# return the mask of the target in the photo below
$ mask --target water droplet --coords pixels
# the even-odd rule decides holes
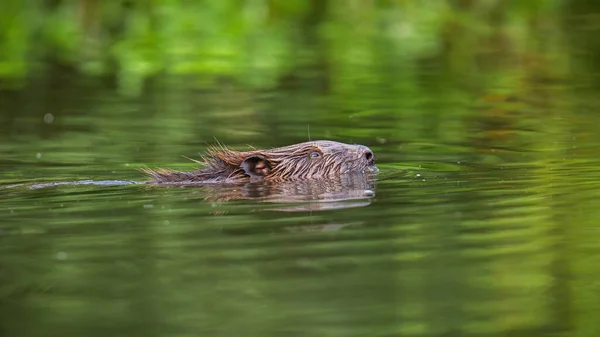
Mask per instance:
[[[49,113],[46,113],[43,118],[45,123],[48,124],[52,124],[54,120],[54,118],[53,114]]]

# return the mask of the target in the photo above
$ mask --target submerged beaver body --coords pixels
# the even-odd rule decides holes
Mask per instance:
[[[349,173],[373,173],[378,171],[373,153],[368,147],[361,145],[352,145],[331,141],[311,141],[284,147],[263,150],[235,151],[222,147],[212,147],[204,158],[203,167],[197,170],[188,172],[182,172],[165,169],[151,170],[143,170],[152,177],[151,183],[160,184],[226,183],[241,183],[253,181],[279,182],[284,181],[319,179],[338,176]]]

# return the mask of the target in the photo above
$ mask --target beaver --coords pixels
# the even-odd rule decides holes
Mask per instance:
[[[154,169],[145,168],[141,170],[153,179],[148,183],[157,184],[229,183],[242,183],[258,181],[271,182],[295,181],[319,179],[338,176],[349,173],[374,173],[378,172],[375,162],[375,156],[369,148],[363,145],[351,145],[333,141],[319,140],[264,150],[252,149],[248,151],[235,151],[222,146],[217,146],[209,148],[206,155],[202,157],[203,161],[196,161],[204,166],[192,172],[183,172],[166,169]]]

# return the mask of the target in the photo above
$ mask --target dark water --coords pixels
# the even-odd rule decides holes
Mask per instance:
[[[382,50],[378,68],[357,66],[332,79],[332,67],[323,69],[317,56],[307,56],[305,68],[294,69],[292,77],[267,90],[251,90],[226,80],[208,86],[195,83],[195,77],[159,76],[148,81],[140,97],[120,96],[113,79],[90,79],[50,65],[20,90],[0,91],[0,186],[23,185],[0,189],[0,334],[8,336],[598,336],[600,307],[600,201],[598,68],[589,62],[585,47],[560,45],[527,66],[502,55],[483,55],[472,72],[451,67],[452,55],[423,60],[406,71],[394,51]],[[265,186],[249,186],[239,189],[152,187],[141,184],[119,185],[118,181],[145,181],[139,167],[190,169],[195,165],[180,156],[194,157],[217,140],[237,149],[271,147],[306,141],[309,137],[368,145],[375,153],[380,171],[376,181],[335,182],[319,198],[310,193],[317,186],[295,186],[285,199],[265,193]],[[555,73],[557,63],[574,65]],[[70,184],[90,180],[99,184]],[[31,188],[37,184],[67,182]]]

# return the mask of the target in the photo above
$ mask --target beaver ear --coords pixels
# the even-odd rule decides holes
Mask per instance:
[[[271,170],[271,165],[269,161],[264,157],[260,155],[253,155],[248,157],[240,164],[241,168],[245,171],[245,173],[251,177],[263,177],[269,174]]]

